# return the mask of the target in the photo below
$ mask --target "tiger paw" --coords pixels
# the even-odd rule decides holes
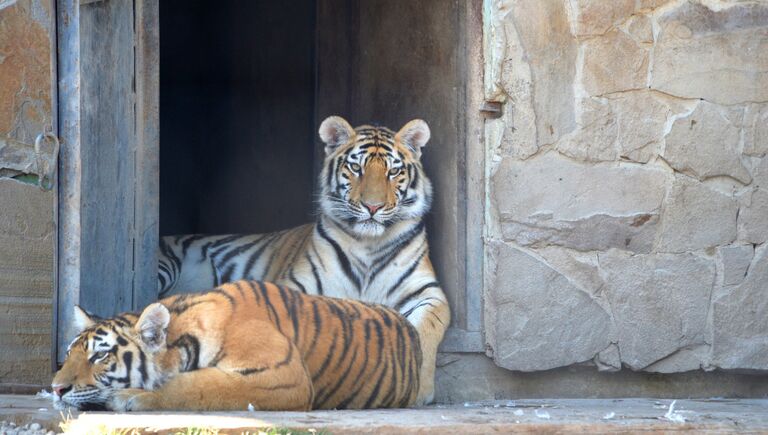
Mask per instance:
[[[156,409],[156,393],[141,389],[126,389],[115,391],[106,406],[111,410],[119,412],[132,411],[146,411]]]

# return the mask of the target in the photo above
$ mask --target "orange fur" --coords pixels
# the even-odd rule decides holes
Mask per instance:
[[[67,400],[67,394],[92,388],[109,389],[99,381],[111,370],[113,378],[131,379],[125,385],[111,386],[118,389],[101,394],[103,401],[112,410],[245,410],[250,403],[257,409],[270,410],[400,407],[413,405],[418,395],[421,358],[418,333],[406,320],[391,308],[354,301],[307,295],[268,283],[237,281],[204,293],[172,296],[146,308],[141,317],[129,314],[102,321],[93,321],[74,341],[64,365],[54,378],[54,391],[74,387],[58,399],[66,403],[80,406]],[[113,334],[128,343],[111,350]],[[111,349],[100,362],[97,346]],[[133,361],[128,368],[125,359]]]

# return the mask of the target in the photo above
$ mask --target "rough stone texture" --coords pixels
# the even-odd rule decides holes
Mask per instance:
[[[678,118],[673,125],[669,134],[666,138],[666,148],[664,157],[672,167],[679,171],[691,174],[700,179],[704,179],[716,176],[728,176],[736,179],[747,185],[751,180],[750,174],[742,162],[739,150],[741,135],[741,129],[726,115],[726,109],[721,109],[711,103],[702,102],[690,116]]]
[[[603,250],[616,247],[640,253],[651,252],[658,223],[658,215],[654,213],[640,213],[629,216],[613,216],[605,214],[594,215],[574,221],[553,221],[549,215],[535,216],[524,221],[510,221],[502,223],[502,234],[505,240],[513,240],[523,246],[540,247],[555,245],[583,251],[596,250]]]
[[[572,84],[576,69],[575,62],[577,54],[576,42],[572,39],[565,2],[555,1],[522,0],[514,2],[510,15],[529,65],[532,81],[548,82],[548,86],[534,87],[532,95],[536,126],[537,142],[543,144],[555,142],[559,136],[572,130],[574,126],[573,91]]]
[[[717,258],[722,270],[721,274],[722,278],[723,285],[733,285],[741,283],[746,276],[749,266],[754,255],[754,245],[737,245],[735,246],[728,246],[717,248]]]
[[[536,255],[540,256],[546,263],[550,267],[562,275],[567,277],[570,282],[574,285],[591,295],[595,301],[601,305],[606,311],[610,310],[608,303],[601,295],[601,291],[605,283],[600,273],[597,255],[595,252],[582,252],[557,246],[552,246],[535,250]]]
[[[704,343],[682,347],[668,356],[644,368],[644,371],[660,373],[673,373],[693,371],[698,369],[711,370],[712,368],[709,364],[711,349],[709,344]]]
[[[720,293],[713,303],[713,342],[712,363],[719,367],[729,369],[743,368],[750,369],[764,369],[768,364],[768,293],[768,246],[763,246],[757,249],[745,279],[741,284],[727,292]]]
[[[665,201],[656,248],[659,252],[682,252],[708,248],[728,244],[736,239],[736,222],[738,211],[738,203],[731,198],[692,180],[685,176],[677,176]]]
[[[644,12],[648,12],[651,10],[664,5],[668,3],[673,0],[639,0],[639,9]]]
[[[561,138],[555,146],[558,151],[572,158],[589,162],[614,161],[618,158],[623,160],[647,163],[658,154],[664,142],[666,125],[670,117],[691,111],[696,102],[678,100],[654,91],[642,90],[625,92],[610,95],[606,98],[585,98],[579,101],[577,115],[577,129]]]
[[[744,155],[763,156],[768,154],[768,104],[751,104],[746,106],[745,117],[744,142]]]
[[[618,346],[612,342],[608,347],[597,354],[593,361],[599,371],[606,372],[613,372],[621,370],[621,358]]]
[[[577,130],[562,138],[555,147],[558,151],[568,156],[579,160],[595,162],[616,160],[616,143],[618,131],[617,116],[612,110],[608,101],[597,99],[583,99],[579,102],[580,108],[577,123]]]
[[[495,308],[495,327],[491,334],[493,338],[494,361],[501,366],[513,370],[530,371],[547,369],[589,360],[610,343],[611,331],[610,315],[586,292],[571,283],[561,274],[530,254],[502,243],[494,246],[495,260],[497,266],[495,287],[497,291],[489,295]],[[554,340],[568,344],[561,347],[549,346]],[[578,323],[563,322],[562,319],[577,319]],[[543,289],[533,293],[531,289]]]
[[[768,189],[768,156],[767,156],[760,159],[756,159],[756,162],[754,163],[753,176],[753,182],[754,188]]]
[[[762,244],[768,240],[768,190],[761,189],[757,189],[744,195],[746,202],[740,209],[738,219],[738,228],[739,240],[745,242],[758,244]]]
[[[653,42],[653,24],[650,18],[645,15],[633,15],[627,22],[625,29],[628,34],[639,43],[649,44]]]
[[[608,2],[600,0],[576,0],[571,3],[575,9],[576,15],[575,25],[576,35],[580,36],[593,35],[599,35],[603,34],[616,24],[619,23],[631,15],[635,8],[635,0],[616,0]]]
[[[605,292],[610,303],[616,325],[622,362],[635,370],[642,369],[686,347],[704,343],[709,304],[715,277],[714,261],[692,254],[656,254],[631,256],[616,250],[599,255],[600,264],[605,274],[606,285]]]
[[[576,360],[591,361],[600,371],[630,369],[663,373],[724,368],[768,369],[758,349],[766,333],[758,319],[768,318],[768,308],[751,300],[767,287],[751,274],[768,238],[768,2],[710,0],[544,1],[538,13],[530,1],[502,0],[488,3],[486,98],[507,102],[502,118],[486,121],[488,181],[487,250],[485,317],[489,354],[506,367],[541,368]],[[594,342],[576,344],[558,339],[552,331],[577,330],[597,306],[608,315],[611,339],[585,352]],[[572,315],[551,317],[546,308],[532,307],[530,301],[579,290],[591,303],[580,301]],[[524,337],[520,325],[533,309],[547,312],[546,334]],[[520,295],[525,304],[496,307],[497,295]],[[726,312],[735,317],[739,308],[750,313],[743,320],[725,328]],[[514,346],[530,349],[533,338],[541,339],[541,357]],[[740,344],[747,348],[724,356]],[[553,15],[552,26],[541,15]],[[542,95],[553,104],[542,105]],[[553,313],[561,309],[551,301]]]
[[[578,163],[554,153],[549,153],[525,162],[504,160],[492,180],[494,190],[500,192],[496,197],[504,238],[525,245],[541,245],[556,244],[580,250],[607,249],[611,247],[619,247],[645,253],[651,248],[658,221],[658,215],[665,189],[665,174],[659,170],[633,165],[606,164],[593,166]]]
[[[618,123],[617,142],[616,148],[620,158],[641,163],[647,163],[659,154],[660,147],[664,142],[665,125],[670,117],[686,111],[692,103],[671,98],[663,94],[651,91],[623,92],[610,100]]]
[[[496,199],[497,207],[503,218],[522,219],[549,214],[553,220],[575,220],[587,218],[598,212],[616,216],[628,216],[656,211],[660,206],[665,192],[666,173],[658,169],[639,165],[605,164],[590,165],[579,163],[554,153],[548,153],[539,157],[522,162],[508,159],[502,162],[497,172],[492,178],[494,192],[501,192]]]
[[[709,9],[703,2],[689,1],[670,11],[659,19],[660,28],[658,40],[655,46],[651,87],[680,97],[699,98],[721,104],[733,104],[757,101],[768,101],[768,43],[768,5],[764,2],[747,2],[725,5],[718,10]]]
[[[600,95],[633,89],[640,89],[646,87],[649,61],[649,52],[647,48],[641,46],[627,34],[619,30],[612,30],[602,37],[587,40],[583,45],[584,54],[583,77],[583,84],[586,91],[591,95]]]

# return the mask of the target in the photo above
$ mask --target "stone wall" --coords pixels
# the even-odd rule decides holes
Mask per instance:
[[[536,371],[582,363],[594,364],[601,370],[629,369],[668,373],[702,369],[768,369],[768,46],[768,1],[586,0],[486,0],[485,5],[485,98],[505,103],[503,117],[485,122],[489,195],[486,238],[485,323],[489,353],[500,367],[523,371]]]

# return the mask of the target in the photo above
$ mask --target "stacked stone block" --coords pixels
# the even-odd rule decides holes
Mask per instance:
[[[768,56],[768,1],[672,0],[506,0],[485,2],[485,98],[505,103],[502,118],[485,121],[489,194],[486,236],[485,322],[489,352],[500,367],[531,372],[587,362],[605,370],[631,369],[659,372],[724,369],[768,369]]]

